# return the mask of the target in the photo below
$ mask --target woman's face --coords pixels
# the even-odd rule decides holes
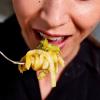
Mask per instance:
[[[22,30],[22,34],[28,46],[32,49],[36,48],[36,47],[43,38],[47,38],[49,42],[58,46],[61,48],[61,51],[64,58],[68,58],[69,57],[76,52],[79,47],[81,42],[89,35],[96,25],[100,20],[100,0],[12,0],[13,2],[13,6],[17,17]]]

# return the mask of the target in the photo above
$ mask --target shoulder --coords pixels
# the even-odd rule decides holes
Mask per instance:
[[[13,15],[8,18],[2,23],[0,23],[0,31],[2,32],[2,36],[4,34],[8,35],[8,31],[9,32],[16,32],[20,31],[20,28],[15,15]],[[9,33],[10,36],[11,33]],[[15,31],[15,30],[16,30],[17,31]]]
[[[88,99],[91,100],[93,99],[94,100],[94,99],[99,100],[100,96],[100,46],[96,45],[95,44],[94,42],[89,39],[87,41],[88,50],[88,54],[86,55],[88,55],[88,59],[89,59],[86,64],[87,64],[86,69],[87,67],[88,77],[88,89],[89,87],[88,92]]]
[[[94,71],[95,72],[100,75],[100,46],[94,45],[96,44],[92,43],[94,42],[89,39],[86,39],[84,43],[81,45],[83,45],[82,48],[81,52],[82,51],[81,53],[83,53],[82,56],[84,58],[81,58],[85,60],[83,61],[88,65],[88,69],[90,69]]]
[[[97,65],[98,63],[99,65],[100,67],[100,46],[99,46],[94,43],[92,42],[94,41],[88,40],[89,47],[90,51],[91,57]]]
[[[27,47],[21,34],[21,29],[19,24],[15,15],[13,15],[11,16],[2,23],[0,25],[0,49],[4,51],[6,55],[7,51],[9,53],[8,57],[10,55],[14,56],[15,54],[16,51],[16,55],[19,54],[20,50],[24,51],[23,50],[24,47],[26,50]],[[13,58],[12,56],[11,58]]]
[[[2,23],[0,23],[0,34],[1,32],[0,37],[0,42],[3,43],[1,42],[5,43],[7,41],[8,42],[9,40],[9,43],[11,39],[14,39],[11,37],[15,37],[19,32],[20,34],[20,27],[19,26],[15,15],[13,15],[11,16]],[[5,42],[5,40],[6,40],[6,41]]]

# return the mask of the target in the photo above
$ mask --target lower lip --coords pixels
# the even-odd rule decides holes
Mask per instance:
[[[65,39],[57,41],[48,40],[48,42],[57,46],[61,48],[64,46],[65,42],[67,39],[66,37]]]

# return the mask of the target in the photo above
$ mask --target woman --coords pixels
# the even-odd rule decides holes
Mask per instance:
[[[100,0],[28,0],[12,0],[14,10],[21,29],[21,34],[25,41],[28,47],[29,48],[27,48],[23,42],[21,37],[18,33],[20,31],[18,25],[16,24],[7,24],[11,22],[8,20],[4,23],[6,23],[6,29],[8,26],[13,30],[11,36],[13,35],[12,40],[10,40],[10,35],[9,33],[7,38],[9,44],[8,46],[6,42],[7,47],[4,47],[4,43],[2,46],[3,50],[8,47],[8,49],[10,53],[11,50],[11,54],[9,53],[9,57],[12,54],[12,51],[17,54],[20,57],[29,49],[35,49],[36,47],[43,38],[47,38],[51,44],[57,45],[61,50],[62,56],[65,62],[65,64],[64,68],[60,67],[59,66],[59,71],[57,74],[57,85],[55,88],[51,88],[50,81],[50,76],[48,75],[43,79],[38,81],[37,78],[37,73],[32,70],[27,71],[23,75],[18,72],[17,68],[9,67],[7,70],[6,67],[3,67],[2,72],[6,70],[6,72],[8,76],[5,76],[6,80],[5,81],[3,77],[3,80],[1,84],[3,92],[1,97],[4,97],[3,96],[8,100],[57,100],[95,100],[100,100],[100,48],[96,47],[92,42],[88,40],[88,38],[91,33],[100,20]],[[15,25],[17,26],[12,29],[9,25]],[[10,48],[12,41],[16,44]],[[18,23],[13,18],[12,23]],[[7,83],[5,88],[3,87],[6,82],[10,83],[8,85]],[[18,34],[18,38],[16,37],[16,33]],[[17,48],[14,52],[13,48]],[[12,65],[8,64],[10,65],[8,66],[14,66]],[[19,40],[19,43],[15,43],[18,42]],[[7,80],[8,78],[10,81]],[[18,30],[17,32],[15,31]]]

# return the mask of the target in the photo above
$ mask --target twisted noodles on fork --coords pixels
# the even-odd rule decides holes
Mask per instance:
[[[48,43],[49,42],[45,39],[46,40],[42,40],[37,48],[33,50],[29,50],[24,57],[22,57],[21,61],[25,62],[25,64],[23,65],[19,65],[18,67],[20,72],[23,73],[25,71],[29,70],[31,68],[36,71],[40,71],[39,72],[38,78],[39,80],[43,78],[49,73],[50,73],[51,79],[51,83],[52,87],[55,87],[56,85],[56,75],[58,71],[58,65],[61,64],[59,65],[64,66],[64,62],[60,54],[60,49],[58,47]]]

